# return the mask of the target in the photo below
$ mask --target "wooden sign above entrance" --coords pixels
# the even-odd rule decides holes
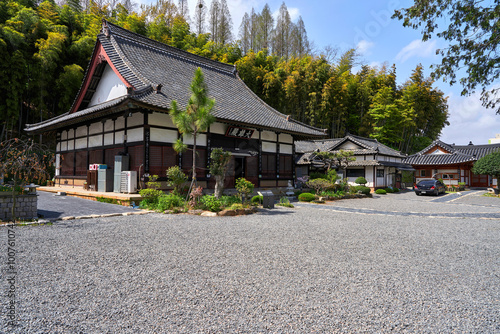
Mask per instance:
[[[251,129],[229,126],[227,130],[225,135],[229,137],[242,138],[250,139],[252,137],[254,130]]]

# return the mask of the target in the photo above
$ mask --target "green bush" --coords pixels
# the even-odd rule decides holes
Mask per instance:
[[[222,204],[222,207],[229,207],[234,204],[241,204],[241,197],[235,196],[221,196],[220,200]]]
[[[315,196],[313,194],[309,193],[303,193],[298,196],[299,201],[310,202],[314,200],[315,198]]]
[[[244,178],[237,178],[235,187],[240,197],[244,197],[246,202],[246,197],[252,193],[254,188],[254,184]]]
[[[357,184],[365,185],[367,182],[367,180],[363,177],[358,177],[354,182]]]
[[[386,190],[382,189],[378,189],[374,192],[377,194],[383,194],[385,195],[387,193]]]
[[[169,194],[167,195],[163,195],[158,198],[158,203],[156,207],[157,210],[160,211],[171,210],[176,207],[181,207],[185,204],[183,198],[175,194]]]
[[[386,193],[393,193],[394,192],[392,188],[386,187],[388,188],[385,188]]]
[[[317,194],[322,193],[320,192],[326,191],[333,188],[333,184],[329,181],[325,179],[313,179],[315,180],[311,180],[306,183],[308,187],[315,189]]]
[[[318,179],[328,179],[328,177],[325,173],[317,172],[313,172],[309,174],[309,180]]]
[[[251,202],[252,204],[256,204],[256,205],[264,203],[263,202],[263,196],[257,195],[252,197]]]
[[[151,209],[155,209],[158,203],[158,201],[159,197],[163,195],[163,191],[156,189],[143,189],[139,191],[139,193],[143,199],[140,204],[140,206],[146,208]]]
[[[363,193],[361,194],[369,195],[371,191],[372,190],[368,187],[364,186],[357,186],[356,188],[355,186],[356,193],[359,192]]]
[[[217,198],[213,195],[206,195],[202,197],[200,201],[204,210],[208,210],[212,212],[217,212],[221,211],[223,206],[221,200]]]
[[[185,174],[179,166],[174,166],[167,169],[166,172],[168,180],[168,185],[174,187],[173,192],[176,194],[181,194],[182,192],[181,188],[182,186],[188,179],[187,175]]]
[[[288,197],[283,196],[282,198],[281,196],[279,203],[276,205],[280,206],[292,208],[294,208],[293,204],[291,204],[288,198]]]
[[[400,191],[400,189],[395,187],[394,189],[393,187],[393,192],[395,193]]]

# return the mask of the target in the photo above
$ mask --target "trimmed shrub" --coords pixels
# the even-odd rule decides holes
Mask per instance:
[[[362,194],[369,195],[371,191],[372,190],[368,187],[364,186],[357,186],[356,188],[356,192],[361,192]]]
[[[258,205],[263,203],[263,196],[257,195],[252,197],[251,202],[253,204]]]
[[[298,196],[299,201],[310,202],[314,200],[316,196],[310,193],[303,193]]]
[[[307,186],[316,190],[316,194],[318,194],[322,192],[332,188],[333,186],[331,182],[325,179],[315,179],[307,182]]]
[[[171,210],[176,207],[181,207],[185,204],[183,198],[177,195],[173,194],[169,194],[167,195],[163,195],[159,197],[158,202],[156,209],[159,211]]]
[[[398,188],[393,188],[393,192],[395,193],[400,191],[400,189]]]
[[[368,182],[367,181],[364,177],[358,177],[354,182],[357,184],[364,185]]]
[[[394,192],[393,189],[388,187],[389,188],[385,188],[386,193],[393,193]]]
[[[200,199],[200,203],[202,204],[203,209],[208,210],[212,212],[217,212],[221,211],[223,206],[221,200],[215,197],[215,195],[205,195]]]
[[[309,176],[309,180],[318,179],[326,179],[328,178],[326,174],[325,173],[317,172],[311,172]]]
[[[237,196],[221,196],[220,200],[222,204],[222,207],[229,207],[234,204],[241,204],[241,198]]]
[[[374,192],[377,194],[383,194],[385,195],[387,193],[386,190],[382,189],[378,189]]]

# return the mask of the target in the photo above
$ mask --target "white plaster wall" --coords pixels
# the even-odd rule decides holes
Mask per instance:
[[[104,125],[104,130],[107,131],[112,131],[114,128],[114,121],[110,119],[106,120],[106,121]]]
[[[148,115],[148,124],[166,127],[171,127],[175,128],[176,127],[173,122],[170,115],[166,114],[167,113],[154,112],[154,113]]]
[[[197,137],[197,146],[206,146],[207,140],[207,135],[205,134],[199,134]],[[183,142],[188,145],[192,145],[194,144],[194,140],[193,136],[186,134],[184,135],[183,136]]]
[[[81,139],[76,139],[76,140],[75,147],[76,145],[75,149],[79,149],[86,148],[87,146],[87,138],[79,138]]]
[[[292,145],[284,144],[280,144],[280,153],[288,154],[292,154],[293,152],[293,147]]]
[[[228,126],[225,124],[214,122],[214,123],[210,125],[210,132],[216,134],[222,134],[224,135],[226,133],[227,129]]]
[[[279,142],[282,143],[286,143],[293,144],[293,137],[291,135],[287,134],[280,134],[279,137]]]
[[[88,106],[89,107],[126,95],[127,94],[127,90],[126,86],[111,68],[108,64],[103,73],[99,83],[93,96]]]
[[[89,128],[89,134],[93,134],[102,133],[102,123],[100,122],[96,123],[92,123]]]
[[[445,173],[443,174],[454,173],[454,174],[458,173],[458,169],[440,169],[439,168],[438,173]],[[463,174],[463,169],[462,172]]]
[[[124,117],[122,116],[123,117],[118,117],[115,122],[115,128],[116,130],[121,129],[123,129],[125,124]]]
[[[113,134],[111,133],[109,133],[104,135],[104,145],[112,145],[113,143]]]
[[[359,149],[361,147],[349,141],[347,141],[338,147],[338,149],[349,150]]]
[[[61,142],[60,142],[58,143],[57,143],[56,147],[56,151],[60,151],[61,149]]]
[[[144,132],[143,128],[137,128],[135,129],[131,129],[127,130],[127,142],[134,142],[143,141],[144,136]]]
[[[87,127],[85,126],[81,126],[76,129],[76,137],[88,136],[87,135]]]
[[[366,187],[374,187],[373,167],[369,166],[371,167],[365,167],[365,178],[367,181]]]
[[[151,128],[150,133],[150,140],[152,141],[166,143],[175,143],[177,139],[177,132],[178,131],[165,129]]]
[[[67,150],[73,150],[74,148],[74,142],[75,141],[71,140],[67,142]]]
[[[264,140],[270,141],[274,141],[274,143],[277,139],[277,137],[276,133],[268,131],[262,131],[261,139]]]
[[[68,131],[62,131],[61,136],[61,140],[66,140],[68,135],[67,132]]]
[[[115,134],[115,144],[121,144],[125,141],[123,141],[124,131],[117,131]]]
[[[143,114],[139,112],[135,112],[137,113],[133,113],[132,116],[127,118],[127,127],[131,127],[141,125],[145,124],[144,123],[144,114]]]
[[[102,135],[96,135],[94,136],[90,136],[89,139],[89,147],[97,147],[102,146]]]
[[[67,138],[70,139],[74,138],[74,129],[69,129],[71,130],[68,130],[67,134]]]
[[[262,143],[262,151],[265,152],[272,153],[276,153],[277,149],[276,150],[276,145],[275,143],[263,142]]]

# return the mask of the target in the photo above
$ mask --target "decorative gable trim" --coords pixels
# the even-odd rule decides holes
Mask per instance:
[[[119,72],[114,65],[105,51],[101,43],[97,41],[86,75],[82,83],[82,85],[73,105],[69,112],[70,114],[78,111],[81,105],[86,94],[90,84],[96,71],[97,66],[105,62],[110,66],[113,71],[129,90],[134,88]]]

